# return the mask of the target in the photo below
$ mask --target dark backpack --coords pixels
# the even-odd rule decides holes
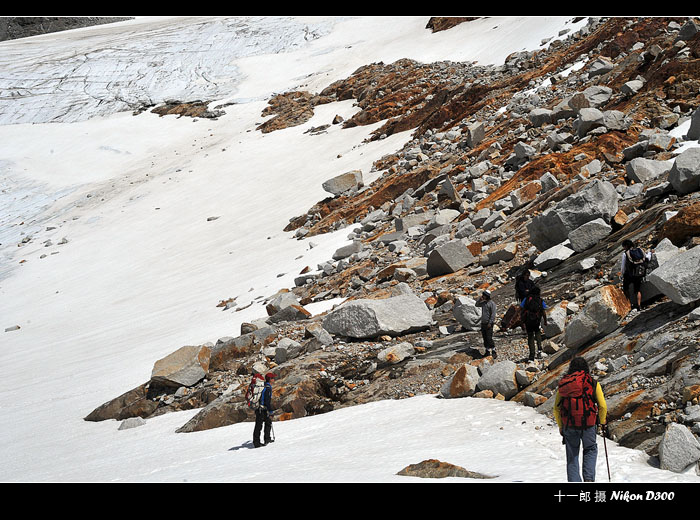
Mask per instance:
[[[640,248],[635,248],[627,251],[626,253],[628,265],[627,269],[629,274],[636,277],[642,277],[646,276],[647,264],[644,253]]]
[[[261,408],[261,398],[263,391],[265,383],[263,378],[259,374],[255,374],[248,387],[246,391],[245,397],[248,407],[255,410]]]
[[[540,297],[528,296],[524,306],[525,316],[525,320],[528,324],[533,325],[537,325],[541,319],[542,315],[542,301]]]
[[[596,425],[598,418],[598,406],[594,396],[596,384],[590,374],[584,371],[579,371],[566,375],[560,380],[558,389],[561,400],[561,404],[560,409],[562,421],[565,427],[577,429],[584,429]]]

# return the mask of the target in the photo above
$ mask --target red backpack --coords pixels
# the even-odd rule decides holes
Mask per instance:
[[[590,374],[584,371],[578,371],[571,374],[567,374],[560,380],[558,389],[561,400],[561,417],[564,426],[569,428],[582,429],[596,425],[598,417],[598,406],[594,396],[596,383],[593,379]]]

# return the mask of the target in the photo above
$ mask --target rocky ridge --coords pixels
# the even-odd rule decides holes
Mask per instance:
[[[318,93],[284,93],[272,99],[265,115],[275,115],[257,129],[267,132],[303,123],[318,104],[354,98],[362,110],[346,122],[336,117],[331,123],[347,127],[387,121],[370,139],[379,139],[398,131],[414,129],[413,138],[403,149],[373,163],[381,178],[365,187],[360,171],[328,183],[330,196],[299,216],[292,217],[286,229],[298,239],[312,241],[314,235],[347,227],[352,243],[323,264],[301,271],[293,286],[267,298],[267,316],[211,344],[183,347],[157,363],[151,380],[94,410],[85,420],[145,418],[175,410],[202,409],[177,431],[192,432],[253,419],[242,398],[252,372],[273,370],[280,375],[272,396],[282,421],[382,399],[399,399],[427,393],[443,398],[507,398],[550,415],[557,383],[573,354],[585,356],[606,393],[611,435],[622,445],[644,450],[663,468],[677,470],[700,460],[675,461],[676,444],[692,445],[700,434],[699,266],[700,162],[696,149],[682,146],[700,139],[700,21],[686,18],[591,18],[583,29],[539,51],[514,53],[498,68],[447,62],[423,64],[409,60],[368,65]],[[474,300],[488,287],[502,317],[514,300],[513,279],[529,267],[549,307],[543,358],[530,363],[523,329],[503,321],[495,334],[498,358],[484,357]],[[619,288],[620,243],[627,237],[656,252],[660,265],[644,283],[644,311],[635,314]],[[320,316],[312,316],[303,306],[339,296],[349,302]],[[224,312],[236,312],[235,300],[218,302]],[[689,131],[681,137],[672,131],[689,120]]]

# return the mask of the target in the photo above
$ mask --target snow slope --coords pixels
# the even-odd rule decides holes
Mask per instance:
[[[471,61],[499,64],[513,51],[535,48],[570,24],[568,18],[489,18],[433,35],[425,29],[426,17],[323,19],[257,18],[148,18],[0,43],[0,88],[14,95],[0,99],[0,297],[0,331],[19,325],[20,329],[0,333],[0,414],[0,482],[72,482],[409,481],[394,474],[406,465],[433,457],[496,477],[488,482],[560,482],[565,479],[564,454],[556,430],[545,417],[513,403],[467,399],[446,401],[424,396],[402,401],[386,401],[274,425],[278,442],[261,450],[248,450],[252,424],[240,424],[198,433],[174,434],[196,411],[153,418],[137,429],[118,431],[118,422],[89,423],[81,419],[97,406],[148,380],[154,362],[184,345],[204,343],[239,334],[241,323],[267,315],[259,302],[240,312],[223,311],[215,304],[234,295],[240,307],[293,285],[293,278],[307,265],[314,269],[347,241],[347,230],[300,242],[282,231],[287,222],[327,196],[320,183],[333,176],[358,167],[370,182],[382,173],[369,171],[374,160],[401,147],[411,137],[407,132],[369,145],[361,143],[377,126],[346,129],[331,126],[326,135],[304,135],[306,129],[328,123],[337,113],[347,119],[358,109],[349,101],[321,106],[305,125],[263,135],[255,130],[270,94],[298,88],[317,91],[368,63],[401,59]],[[228,105],[219,120],[160,117],[147,111],[135,116],[116,100],[142,101],[145,94],[153,100],[215,98]],[[643,453],[608,444],[615,482],[699,482],[700,477],[690,473],[679,475],[650,468]],[[309,308],[317,314],[327,309],[326,303]]]

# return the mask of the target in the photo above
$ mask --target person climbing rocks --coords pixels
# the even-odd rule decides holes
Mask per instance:
[[[484,346],[486,350],[486,356],[491,355],[494,359],[497,357],[495,345],[493,339],[493,329],[495,322],[497,310],[496,306],[491,297],[490,291],[484,290],[482,295],[476,303],[476,305],[482,309],[481,320],[481,330]]]
[[[634,311],[641,311],[641,285],[646,275],[648,265],[652,258],[653,250],[645,253],[642,248],[638,247],[631,240],[627,239],[622,242],[623,251],[621,263],[622,283],[622,289],[629,301]],[[630,285],[633,290],[633,297],[630,296]]]
[[[275,441],[271,438],[272,422],[272,418],[274,411],[271,404],[272,390],[272,381],[277,377],[275,373],[270,372],[265,375],[265,381],[264,388],[261,395],[260,402],[255,411],[255,425],[253,435],[253,446],[257,448]],[[264,445],[260,441],[260,436],[262,430]]]
[[[553,413],[566,447],[566,463],[567,481],[572,482],[581,482],[581,474],[584,482],[594,482],[597,456],[596,424],[600,424],[604,435],[607,435],[606,417],[607,413],[607,406],[600,383],[592,379],[587,361],[582,356],[576,356],[571,360],[567,374],[561,378],[555,397]],[[582,444],[583,452],[581,472],[579,470],[579,454]]]
[[[541,358],[542,349],[541,328],[541,323],[547,324],[547,318],[546,313],[547,305],[541,297],[541,291],[538,286],[533,285],[528,294],[522,301],[520,305],[522,309],[526,332],[527,332],[529,351],[529,361],[534,361],[536,357]]]

